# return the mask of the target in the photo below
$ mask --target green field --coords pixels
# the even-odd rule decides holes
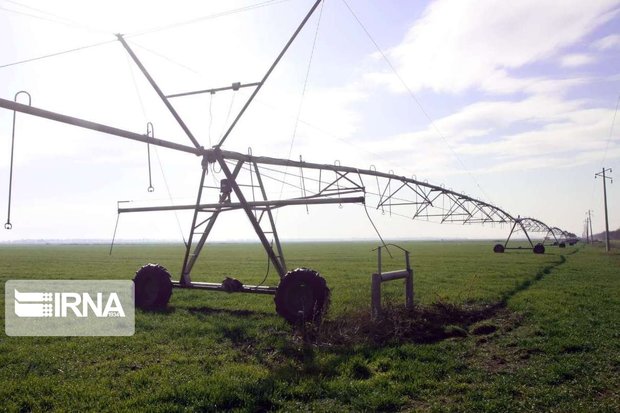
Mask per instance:
[[[400,242],[412,252],[417,310],[409,314],[400,308],[404,300],[402,281],[386,284],[384,298],[390,311],[384,323],[369,322],[370,274],[376,269],[376,256],[370,243],[293,243],[285,245],[289,267],[308,266],[324,275],[332,291],[332,303],[324,324],[309,343],[275,314],[272,296],[175,290],[166,313],[136,313],[136,334],[132,337],[0,337],[0,411],[13,411],[416,411],[509,412],[513,411],[620,412],[620,248],[607,255],[601,246],[552,247],[542,256],[525,250],[493,255],[491,242]],[[181,267],[182,247],[171,245],[120,245],[110,257],[105,246],[73,245],[4,246],[0,246],[0,282],[12,279],[129,279],[142,264],[158,261],[176,275]],[[219,244],[210,247],[195,270],[194,280],[220,281],[229,274],[249,284],[261,282],[267,268],[265,256],[258,244]],[[402,268],[402,257],[396,255],[389,268]],[[267,277],[272,285],[277,283],[274,272]],[[0,305],[4,319],[4,293]]]

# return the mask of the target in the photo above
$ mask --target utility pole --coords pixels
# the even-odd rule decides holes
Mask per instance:
[[[611,168],[606,169],[603,167],[601,172],[595,173],[595,179],[598,177],[602,177],[603,182],[604,198],[605,217],[606,233],[605,231],[606,237],[606,251],[609,252],[610,250],[609,234],[608,213],[607,205],[606,188],[606,180],[609,179],[612,184],[613,180],[610,176],[606,176],[606,172],[612,172]]]
[[[592,245],[594,242],[593,233],[592,229],[592,225],[591,210],[588,210],[588,222],[589,226],[590,242]]]

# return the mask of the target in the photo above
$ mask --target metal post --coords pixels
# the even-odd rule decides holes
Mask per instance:
[[[12,229],[12,225],[10,221],[12,197],[13,166],[14,162],[14,151],[15,137],[16,113],[15,109],[13,112],[12,133],[11,143],[10,164],[9,180],[8,197],[8,201],[7,220],[4,226],[4,228],[8,230]],[[20,91],[15,94],[14,99],[16,103],[20,94],[26,94],[28,98],[28,106],[31,106],[31,96],[28,92],[24,91]]]
[[[371,314],[372,318],[374,319],[378,318],[381,314],[381,274],[372,274],[371,295],[371,307],[372,305]]]
[[[606,187],[606,180],[609,179],[613,184],[613,180],[610,176],[606,176],[606,172],[612,172],[612,168],[605,169],[603,167],[601,172],[595,174],[595,178],[601,176],[603,181],[604,199],[605,223],[606,251],[609,252],[610,250],[609,229],[607,204]]]
[[[406,308],[413,308],[414,299],[413,276],[413,271],[410,265],[410,261],[409,252],[405,250],[406,269],[408,273],[408,277],[406,279],[406,283],[405,287],[406,291]]]
[[[381,253],[382,251],[382,247],[378,247],[378,264],[377,273],[372,274],[371,283],[371,316],[374,320],[379,317],[381,313],[381,287],[382,257]]]

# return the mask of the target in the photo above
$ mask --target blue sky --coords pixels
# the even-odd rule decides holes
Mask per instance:
[[[620,92],[620,1],[540,1],[440,0],[424,2],[347,0],[349,5],[380,48],[379,52],[342,0],[329,0],[317,11],[226,144],[228,149],[280,157],[303,155],[309,161],[369,167],[424,179],[492,202],[517,215],[532,216],[581,235],[586,210],[593,209],[595,232],[603,230],[602,185],[593,175],[603,166],[613,168],[616,175],[620,157],[619,120],[611,131]],[[274,1],[254,10],[208,19],[201,17],[260,3],[256,1],[104,2],[54,1],[0,1],[0,65],[109,40],[108,44],[64,55],[0,69],[0,97],[11,99],[19,89],[29,90],[36,106],[144,133],[146,120],[154,121],[157,137],[188,143],[111,33],[122,32],[166,93],[257,81],[313,2],[305,0]],[[1,232],[0,240],[83,238],[109,238],[114,227],[116,201],[130,199],[169,203],[164,177],[175,202],[192,201],[201,168],[197,159],[161,149],[154,160],[154,194],[147,193],[145,149],[142,145],[18,114],[13,230]],[[280,225],[284,238],[373,238],[373,233],[361,208],[314,207],[309,216],[302,207],[282,211]],[[216,141],[229,121],[250,91],[236,92],[173,100],[203,145]],[[376,214],[375,219],[386,237],[505,237],[509,228],[431,224],[405,221]],[[122,216],[119,237],[129,239],[180,239],[174,214],[157,214]],[[5,209],[12,112],[0,110],[0,198]],[[251,239],[253,235],[241,216],[233,216],[214,233],[215,239]],[[620,227],[620,197],[616,182],[608,187],[611,228]],[[141,35],[130,34],[194,19],[193,23]],[[189,216],[180,213],[181,224],[186,230]],[[306,72],[309,80],[302,100]],[[316,45],[308,66],[316,32]]]

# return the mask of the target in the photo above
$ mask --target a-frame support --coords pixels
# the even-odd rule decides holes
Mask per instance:
[[[540,231],[541,228],[549,228],[545,224],[537,220],[530,218],[522,218],[518,216],[514,219],[514,223],[508,236],[504,244],[496,244],[493,251],[497,253],[502,253],[506,250],[515,249],[522,249],[522,247],[508,247],[508,244],[515,230],[522,230],[528,241],[532,250],[536,254],[543,254],[545,250],[543,243],[534,244],[529,234],[528,228],[532,231]],[[523,225],[525,221],[529,225]]]
[[[220,213],[231,205],[231,196],[233,192],[238,201],[239,208],[244,210],[272,264],[281,279],[287,271],[283,253],[272,212],[272,208],[268,203],[267,194],[257,165],[254,163],[250,173],[255,174],[265,204],[258,218],[255,214],[256,203],[250,204],[236,181],[245,161],[237,161],[232,172],[219,151],[214,151],[210,157],[204,156],[202,164],[202,173],[191,227],[182,268],[180,282],[181,286],[188,286],[192,284],[190,275],[193,267],[205,244]],[[222,182],[220,196],[218,205],[206,211],[202,200],[203,192],[210,162],[217,162],[227,179]],[[266,212],[271,231],[265,231],[261,226],[261,221]],[[210,212],[211,214],[207,219],[200,221],[199,216],[201,212]],[[277,254],[267,237],[267,233],[272,235],[276,246]],[[194,246],[194,238],[199,235],[201,236]],[[202,232],[198,231],[203,228]]]

